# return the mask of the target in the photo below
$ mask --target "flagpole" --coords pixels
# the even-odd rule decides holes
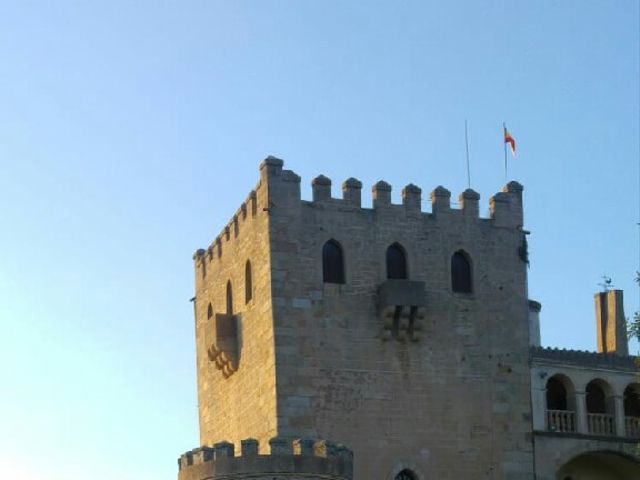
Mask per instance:
[[[466,158],[467,174],[468,180],[468,186],[469,190],[471,188],[470,173],[469,150],[467,121],[465,118],[465,136]]]
[[[506,128],[506,124],[507,123],[503,122],[503,135],[504,155],[504,165],[505,181],[506,184],[507,180],[507,150],[506,143],[507,145],[506,138]]]

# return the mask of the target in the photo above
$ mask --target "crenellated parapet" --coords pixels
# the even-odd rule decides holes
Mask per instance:
[[[414,184],[408,184],[401,191],[402,204],[393,204],[391,198],[392,186],[383,180],[376,182],[371,188],[372,204],[370,208],[362,206],[362,182],[355,178],[349,178],[341,184],[342,198],[332,197],[332,180],[322,174],[312,179],[312,201],[301,200],[300,177],[294,171],[283,169],[284,161],[269,155],[260,165],[260,180],[258,184],[207,249],[198,249],[193,256],[196,266],[205,277],[208,264],[222,257],[227,249],[227,244],[243,234],[246,222],[254,221],[257,216],[284,215],[296,216],[300,214],[302,206],[311,206],[326,211],[336,210],[353,212],[354,216],[361,212],[376,212],[381,222],[387,213],[393,216],[402,215],[408,218],[432,219],[440,223],[451,221],[475,222],[484,221],[500,228],[522,228],[523,222],[522,185],[514,181],[510,182],[489,199],[490,218],[480,218],[479,194],[471,189],[467,189],[458,195],[458,209],[451,206],[451,192],[442,186],[438,186],[429,193],[431,212],[422,211],[422,189]]]
[[[300,177],[290,170],[283,170],[283,161],[269,156],[261,166],[261,181],[269,184],[269,210],[293,207],[302,202],[327,208],[334,207],[352,207],[358,209],[369,210],[361,205],[362,182],[351,177],[342,183],[342,198],[331,197],[332,180],[324,175],[320,175],[311,180],[312,194],[312,202],[304,202],[300,195]],[[408,212],[418,212],[425,216],[452,215],[462,215],[468,219],[479,218],[479,194],[471,189],[464,190],[458,197],[461,208],[451,208],[451,192],[442,186],[436,187],[430,194],[431,212],[422,212],[422,189],[412,183],[402,188],[402,205],[394,205],[391,200],[392,185],[381,179],[371,187],[373,210],[402,208]],[[497,226],[522,226],[522,195],[523,187],[518,182],[512,181],[490,199],[489,203],[491,218]]]
[[[184,454],[178,460],[179,471],[178,480],[205,480],[230,479],[237,480],[250,478],[256,480],[271,480],[281,475],[290,478],[314,480],[351,480],[353,476],[353,452],[343,445],[323,440],[303,438],[293,440],[275,436],[269,442],[270,450],[268,454],[259,454],[259,442],[254,439],[241,440],[239,456],[236,452],[234,444],[227,442],[220,442],[211,447],[200,447]]]
[[[623,356],[598,352],[546,347],[531,347],[530,351],[531,361],[535,363],[544,362],[549,362],[587,367],[601,368],[605,369],[612,368],[624,370],[632,372],[637,371],[638,365],[638,357],[634,356]]]

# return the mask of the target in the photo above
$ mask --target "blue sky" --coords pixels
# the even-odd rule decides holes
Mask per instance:
[[[639,262],[639,7],[636,1],[544,1],[435,2],[323,1],[40,2],[0,1],[0,217],[4,226],[0,242],[0,318],[1,325],[0,463],[13,479],[174,479],[178,454],[198,444],[194,370],[192,251],[209,244],[257,181],[259,161],[272,153],[303,177],[303,197],[310,198],[310,179],[321,173],[333,178],[335,196],[342,181],[353,175],[365,183],[364,203],[370,202],[369,187],[381,178],[392,184],[394,201],[408,182],[422,186],[424,197],[440,183],[456,195],[466,188],[463,121],[468,120],[473,188],[481,193],[481,213],[486,216],[488,198],[504,184],[501,124],[505,121],[518,142],[519,157],[509,163],[509,177],[525,184],[525,226],[530,232],[530,296],[542,303],[543,344],[593,350],[595,343],[593,296],[604,273],[624,292],[627,314],[639,308],[638,288],[632,281]]]

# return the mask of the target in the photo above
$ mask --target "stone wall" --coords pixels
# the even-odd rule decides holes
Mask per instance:
[[[268,187],[266,183],[267,165],[263,165],[263,175],[259,183],[209,248],[198,250],[194,256],[196,292],[195,299],[198,395],[201,445],[212,445],[224,438],[237,443],[244,438],[256,438],[266,446],[270,438],[277,435],[276,414],[274,341],[271,302],[271,274],[268,229]],[[247,260],[251,262],[252,298],[246,303],[245,274]],[[232,285],[233,311],[227,316],[227,282]],[[219,338],[220,326],[225,327],[226,338]],[[230,344],[235,344],[236,352],[228,352]]]
[[[330,180],[320,176],[313,181],[313,202],[301,201],[299,178],[273,159],[269,173],[269,219],[276,367],[278,435],[335,438],[350,445],[355,454],[355,479],[391,478],[403,468],[411,468],[419,478],[532,479],[533,467],[528,359],[528,305],[526,295],[526,257],[523,247],[521,186],[513,182],[490,200],[491,219],[479,218],[478,195],[469,189],[460,196],[462,210],[451,209],[449,192],[440,186],[431,194],[432,213],[421,212],[421,189],[409,184],[403,191],[403,205],[391,205],[391,187],[383,181],[373,187],[373,209],[360,207],[360,182],[351,178],[343,184],[343,199],[331,198]],[[399,242],[407,253],[410,279],[424,282],[426,303],[415,337],[389,337],[378,307],[378,289],[385,280],[385,251],[393,242]],[[343,285],[323,283],[321,257],[324,243],[333,238],[341,244],[345,257],[346,281]],[[473,276],[473,294],[456,293],[451,290],[450,258],[459,248],[470,254]]]
[[[353,476],[353,454],[349,449],[342,445],[322,440],[306,439],[289,440],[282,438],[274,438],[269,441],[269,453],[259,455],[259,442],[253,438],[241,441],[241,454],[235,457],[234,443],[220,442],[211,447],[202,447],[186,453],[178,460],[179,469],[178,480],[243,480],[249,478],[253,480],[279,480],[283,478],[290,478],[303,480],[351,480]]]

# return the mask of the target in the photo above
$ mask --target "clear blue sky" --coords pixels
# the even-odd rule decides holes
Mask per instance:
[[[310,197],[309,181],[320,172],[334,179],[334,195],[348,176],[360,178],[367,188],[381,178],[392,184],[395,202],[403,185],[412,182],[422,187],[425,196],[440,183],[457,195],[465,188],[464,119],[469,121],[473,187],[482,194],[482,214],[486,215],[488,198],[504,184],[501,124],[505,121],[518,142],[519,157],[510,163],[509,177],[525,184],[526,228],[530,229],[530,296],[542,303],[542,339],[547,345],[594,349],[593,293],[605,272],[625,293],[628,314],[638,308],[638,289],[632,280],[638,264],[639,172],[639,9],[637,0],[581,1],[396,2],[188,1],[29,2],[0,0],[0,250],[1,389],[0,394],[0,476],[17,480],[117,480],[175,479],[177,455],[198,443],[191,297],[193,293],[191,252],[210,243],[257,181],[259,161],[273,153],[303,177],[303,196]]]

